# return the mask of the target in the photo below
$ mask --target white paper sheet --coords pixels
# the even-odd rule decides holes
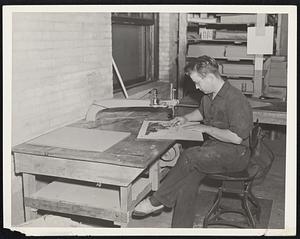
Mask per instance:
[[[102,152],[124,139],[130,135],[130,132],[108,131],[102,130],[90,129],[71,127],[63,127],[38,137],[28,142],[28,143],[32,144],[48,146],[64,148],[80,150],[95,151]]]
[[[168,121],[144,121],[141,127],[138,135],[137,138],[142,139],[163,139],[180,140],[201,141],[203,141],[203,136],[201,132],[183,128],[184,127],[170,127],[170,122]],[[158,129],[156,132],[149,132],[149,127],[154,124],[155,122],[155,128]],[[190,125],[201,124],[198,122],[190,122],[186,124],[185,125],[185,126]]]
[[[268,27],[265,27],[265,33],[264,35],[260,35],[256,34],[256,27],[248,27],[247,34],[247,54],[273,54],[273,43],[274,27],[270,26],[266,26]]]

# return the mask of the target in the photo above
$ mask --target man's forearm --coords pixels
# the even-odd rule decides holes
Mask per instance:
[[[203,132],[208,134],[217,139],[221,141],[226,142],[237,144],[239,144],[242,142],[242,138],[241,138],[235,133],[234,133],[228,129],[221,129],[211,126],[206,126],[204,131]]]
[[[186,121],[202,121],[203,119],[203,117],[198,109],[194,110],[194,111],[183,116],[184,117],[188,120]]]

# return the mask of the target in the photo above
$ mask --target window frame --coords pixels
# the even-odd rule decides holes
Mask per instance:
[[[111,16],[112,26],[113,24],[124,25],[130,25],[145,26],[146,30],[145,33],[145,37],[146,41],[145,48],[145,80],[141,81],[137,79],[137,83],[126,84],[126,81],[123,82],[126,88],[126,89],[130,89],[134,87],[150,83],[158,80],[159,64],[158,65],[159,57],[158,55],[159,51],[158,47],[159,41],[159,32],[158,25],[159,21],[158,13],[152,13],[153,15],[152,19],[147,18],[143,18],[143,13],[139,13],[140,15],[139,17],[135,16],[130,16],[129,12],[127,17],[123,15],[121,16],[116,15],[119,13],[112,13]],[[122,91],[121,86],[115,87],[115,84],[113,87],[113,93],[116,93]]]

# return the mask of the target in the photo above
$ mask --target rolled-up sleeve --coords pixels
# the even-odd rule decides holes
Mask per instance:
[[[248,138],[252,129],[253,124],[253,120],[252,109],[247,100],[242,100],[238,99],[240,100],[234,100],[230,101],[227,107],[228,111],[229,121],[229,130],[237,134],[240,138],[244,139]]]

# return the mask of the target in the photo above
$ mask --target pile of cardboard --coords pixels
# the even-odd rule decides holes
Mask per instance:
[[[270,60],[270,65],[264,79],[265,85],[265,95],[270,97],[279,98],[283,99],[286,98],[287,80],[287,64],[286,57],[282,56],[272,56]]]

